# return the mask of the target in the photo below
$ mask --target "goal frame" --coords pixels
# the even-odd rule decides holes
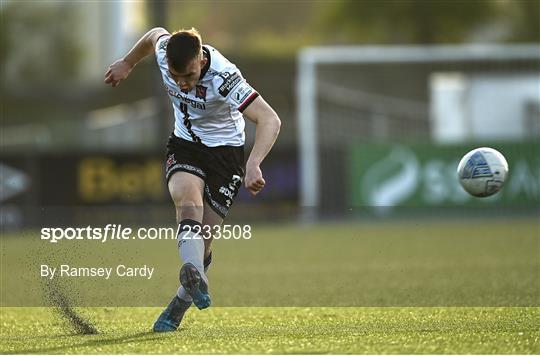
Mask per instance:
[[[299,178],[300,207],[310,207],[304,211],[302,218],[312,222],[317,216],[317,209],[320,205],[319,151],[317,125],[317,66],[327,64],[356,64],[393,63],[424,63],[499,60],[540,60],[540,44],[521,44],[509,45],[487,44],[471,44],[469,45],[397,46],[336,46],[308,47],[301,49],[297,57],[297,73],[296,90],[298,127],[297,132],[299,160]]]

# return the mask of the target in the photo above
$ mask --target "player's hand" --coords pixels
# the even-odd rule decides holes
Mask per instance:
[[[259,166],[255,164],[250,164],[249,161],[246,168],[245,185],[246,189],[254,196],[258,194],[265,186],[265,181],[262,175],[262,172]]]
[[[113,85],[111,87],[116,87],[123,80],[127,78],[133,67],[127,62],[123,58],[112,63],[105,74],[104,83]]]

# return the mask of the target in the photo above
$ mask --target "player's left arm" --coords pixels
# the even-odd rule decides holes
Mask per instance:
[[[244,116],[256,124],[256,132],[254,145],[246,164],[245,186],[252,195],[256,195],[264,188],[265,184],[260,165],[273,146],[280,131],[281,121],[276,113],[266,101],[259,95],[243,112]]]

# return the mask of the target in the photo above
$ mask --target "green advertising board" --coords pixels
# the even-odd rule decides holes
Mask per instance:
[[[350,206],[419,206],[423,207],[436,206],[485,205],[521,206],[540,207],[540,142],[536,142],[460,145],[408,144],[367,144],[351,146],[348,164],[349,188],[348,194]],[[509,173],[504,188],[499,193],[487,198],[476,198],[469,195],[460,186],[456,172],[458,163],[464,154],[477,147],[492,147],[503,153],[509,163]]]

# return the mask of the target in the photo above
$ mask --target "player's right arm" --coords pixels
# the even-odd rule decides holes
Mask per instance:
[[[142,36],[128,53],[122,58],[111,64],[106,72],[104,82],[113,86],[111,87],[116,87],[122,80],[126,79],[131,71],[140,60],[153,53],[156,43],[161,36],[169,34],[169,32],[163,28],[157,27],[150,30]]]

